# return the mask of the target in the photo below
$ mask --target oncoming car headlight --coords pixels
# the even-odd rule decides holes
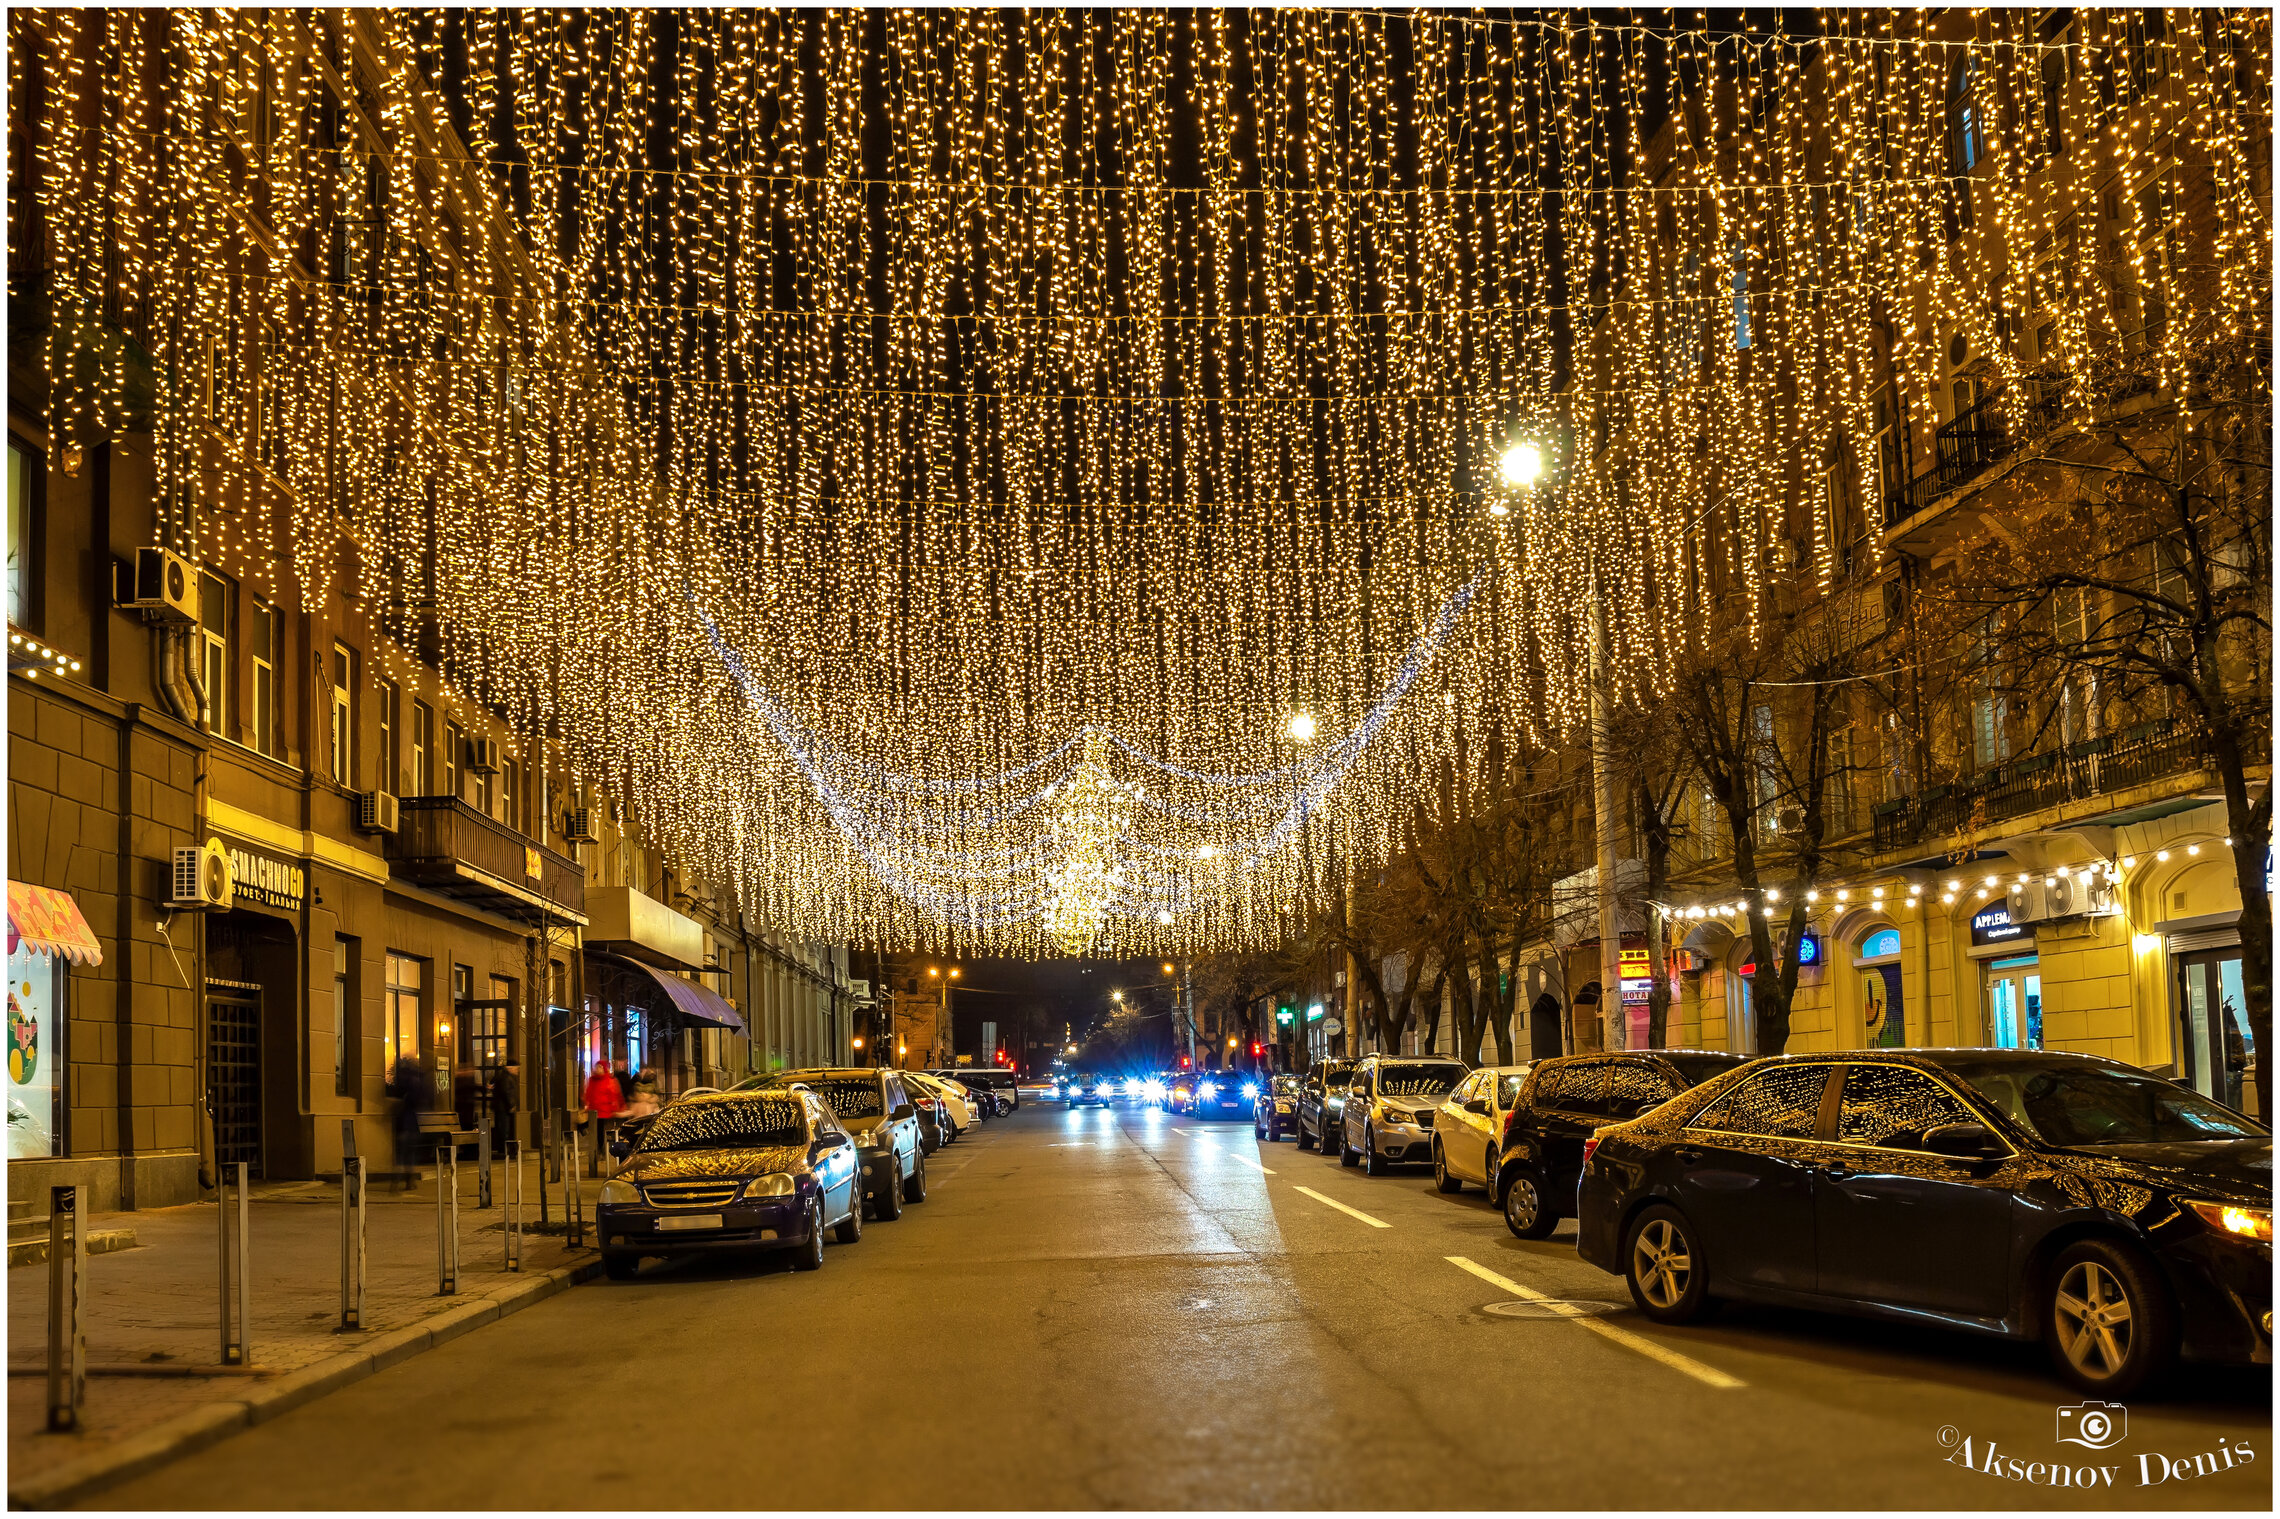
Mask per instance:
[[[1243,1099],[1248,1100],[1256,1100],[1259,1094],[1259,1089],[1256,1083],[1247,1083],[1241,1088]]]
[[[777,1172],[754,1178],[745,1184],[743,1196],[748,1199],[791,1195],[797,1189],[793,1176],[787,1173]]]
[[[599,1196],[599,1202],[604,1205],[639,1205],[642,1200],[637,1188],[632,1182],[615,1179],[603,1181]]]
[[[1196,1096],[1200,1099],[1209,1099],[1215,1097],[1217,1092],[1217,1084],[1206,1080],[1196,1088]]]

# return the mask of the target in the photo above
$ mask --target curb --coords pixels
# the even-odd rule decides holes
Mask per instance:
[[[593,1259],[533,1275],[500,1296],[470,1300],[407,1327],[380,1334],[353,1350],[341,1352],[232,1397],[180,1413],[94,1452],[9,1484],[9,1509],[64,1508],[96,1492],[218,1442],[239,1430],[260,1424],[601,1274],[601,1262]]]

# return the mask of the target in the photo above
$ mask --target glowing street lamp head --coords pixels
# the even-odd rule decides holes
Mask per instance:
[[[1112,990],[1111,996],[1113,1001],[1121,1003],[1123,999],[1123,995],[1121,990]]]
[[[1300,712],[1291,715],[1286,726],[1287,735],[1293,740],[1300,743],[1309,743],[1316,737],[1317,727],[1316,719],[1309,713]]]
[[[949,971],[949,976],[954,979],[958,978],[961,974],[961,968],[957,967],[952,967]]]
[[[1162,974],[1169,976],[1174,973],[1175,968],[1172,962],[1167,961],[1161,963],[1161,970]]]
[[[1510,487],[1519,488],[1534,484],[1542,473],[1543,463],[1542,452],[1536,444],[1524,442],[1508,448],[1500,459],[1499,471],[1503,482]]]

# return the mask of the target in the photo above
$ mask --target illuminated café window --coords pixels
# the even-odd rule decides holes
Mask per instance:
[[[1862,941],[1859,947],[1859,959],[1863,961],[1889,956],[1898,956],[1901,951],[1901,941],[1897,928],[1885,927],[1870,932]]]
[[[61,954],[35,953],[27,943],[7,955],[8,1001],[7,1072],[7,1159],[52,1157],[63,1154],[63,1120],[64,1006],[68,986],[67,963]]]

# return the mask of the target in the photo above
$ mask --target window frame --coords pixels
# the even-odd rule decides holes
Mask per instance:
[[[2021,1153],[1967,1094],[1939,1074],[1917,1066],[1896,1061],[1854,1060],[1840,1063],[1841,1073],[1836,1088],[1837,1102],[1834,1120],[1826,1142],[1845,1146],[1850,1149],[1914,1155],[1930,1155],[1952,1160],[1963,1157],[1944,1156],[1941,1152],[1902,1146],[1877,1145],[1843,1138],[1843,1103],[1845,1086],[1854,1070],[1883,1069],[1901,1071],[1925,1081],[1947,1093],[1973,1121],[1978,1123],[2006,1146],[2006,1160]]]
[[[239,738],[232,720],[236,705],[232,700],[236,587],[230,579],[208,568],[198,571],[200,675],[205,707],[200,715],[208,733],[235,741]],[[214,600],[209,620],[209,587]]]
[[[427,702],[415,698],[409,735],[412,752],[411,776],[414,796],[433,795],[433,779],[434,710]]]
[[[45,636],[44,584],[47,450],[11,429],[8,436],[11,470],[10,516],[14,519],[19,501],[14,486],[21,484],[22,521],[10,523],[9,549],[16,554],[19,566],[11,592],[8,613],[10,622],[28,632]]]
[[[397,763],[397,747],[401,718],[402,686],[394,680],[382,679],[377,682],[377,718],[378,772],[375,789],[394,795],[400,794],[401,777]]]
[[[253,631],[249,636],[252,671],[252,702],[254,709],[248,746],[271,759],[282,759],[281,729],[278,702],[278,671],[282,663],[283,622],[280,610],[256,595],[249,598]]]
[[[1845,1062],[1832,1060],[1824,1062],[1803,1061],[1773,1066],[1747,1076],[1713,1098],[1689,1118],[1682,1132],[1729,1135],[1741,1139],[1815,1142],[1820,1140],[1828,1106],[1831,1076],[1844,1068]],[[1708,1121],[1710,1116],[1749,1088],[1783,1073],[1799,1069],[1819,1069],[1823,1075],[1823,1084],[1811,1131],[1802,1136],[1724,1129]]]
[[[355,696],[359,672],[358,652],[341,640],[334,639],[328,673],[331,685],[330,714],[330,739],[332,750],[331,777],[336,785],[351,791],[357,790],[358,771],[356,747]]]

